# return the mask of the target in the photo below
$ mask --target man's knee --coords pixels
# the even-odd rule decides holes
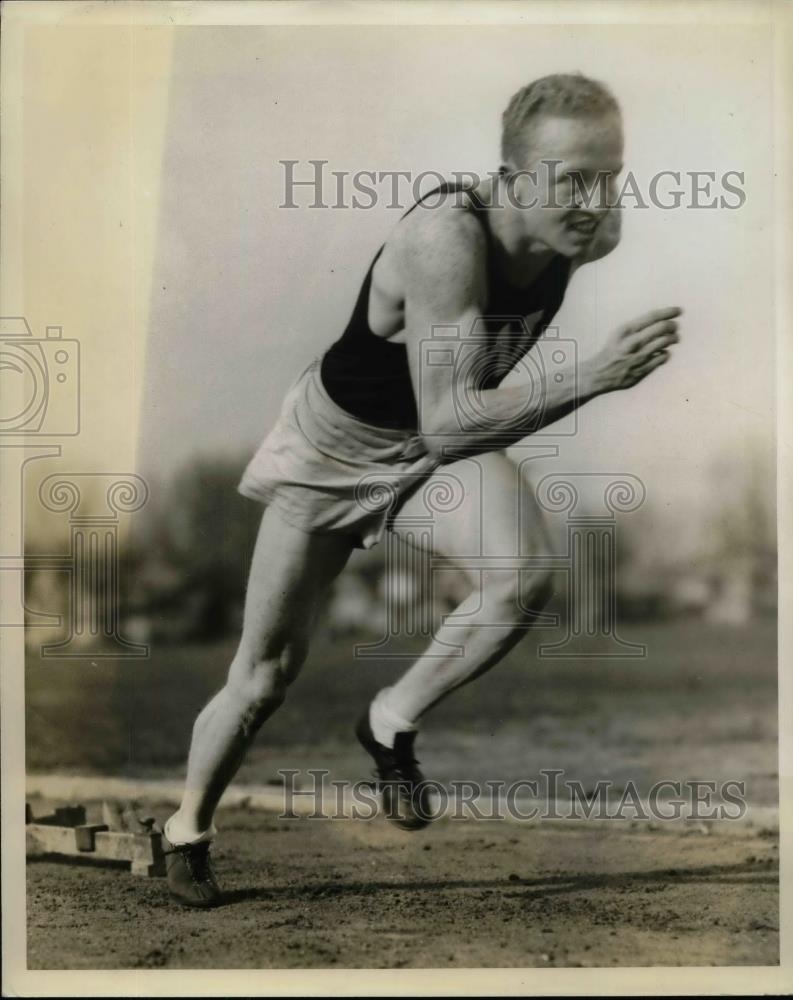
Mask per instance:
[[[254,717],[269,714],[283,703],[289,685],[295,677],[305,657],[306,650],[303,643],[285,645],[280,651],[268,650],[263,654],[255,655],[242,650],[238,652],[230,670],[227,685],[230,694]]]
[[[234,694],[248,707],[255,710],[278,707],[285,699],[287,687],[286,679],[279,663],[271,660],[248,664],[245,670],[236,672],[229,682]]]

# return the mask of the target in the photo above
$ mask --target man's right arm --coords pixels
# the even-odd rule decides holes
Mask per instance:
[[[430,451],[449,460],[502,448],[557,420],[599,394],[634,385],[669,358],[666,348],[677,339],[673,319],[679,309],[658,310],[616,331],[602,351],[591,360],[562,373],[561,381],[543,377],[530,386],[518,385],[480,390],[472,375],[488,368],[488,344],[475,332],[487,300],[487,245],[480,225],[472,216],[456,211],[442,211],[418,221],[401,242],[400,259],[405,281],[405,314],[406,344],[419,414],[419,430]],[[443,338],[432,335],[441,326]]]

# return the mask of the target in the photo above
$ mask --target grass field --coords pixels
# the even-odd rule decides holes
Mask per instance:
[[[747,629],[722,629],[691,622],[623,627],[624,638],[646,644],[649,656],[642,660],[538,660],[535,646],[542,636],[532,634],[483,679],[458,691],[427,718],[418,748],[428,774],[443,782],[454,778],[518,780],[545,768],[560,768],[579,781],[632,779],[640,787],[659,779],[746,780],[748,801],[768,806],[776,802],[776,635],[773,623],[762,621]],[[153,648],[149,661],[80,661],[34,660],[27,663],[27,770],[167,777],[181,776],[193,720],[210,695],[221,685],[234,646],[232,642],[209,646]],[[404,670],[404,664],[354,659],[350,641],[318,642],[282,709],[266,724],[237,780],[264,784],[281,767],[328,767],[334,776],[355,779],[368,776],[369,763],[351,737],[351,727],[373,692]]]

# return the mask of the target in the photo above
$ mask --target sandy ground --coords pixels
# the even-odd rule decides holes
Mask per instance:
[[[218,911],[196,912],[172,906],[163,879],[136,878],[118,868],[31,858],[28,865],[28,962],[31,969],[196,968],[349,968],[709,965],[774,965],[778,963],[778,846],[775,834],[761,831],[736,834],[631,830],[613,820],[601,826],[441,820],[417,835],[398,831],[381,818],[370,821],[282,820],[265,813],[234,809],[218,814],[222,835],[215,850],[216,867],[228,901]]]
[[[167,968],[476,967],[776,964],[778,960],[778,854],[775,834],[633,829],[612,821],[601,826],[439,821],[429,830],[411,836],[378,821],[281,821],[265,811],[222,809],[216,866],[229,904],[213,913],[183,911],[170,905],[163,879],[143,880],[112,868],[38,860],[28,864],[30,968]],[[544,660],[535,655],[533,634],[481,683],[463,688],[434,712],[417,746],[426,775],[440,781],[536,778],[541,768],[559,768],[586,788],[605,778],[619,790],[631,779],[644,797],[657,779],[743,780],[749,805],[774,811],[777,792],[776,632],[772,621],[727,631],[698,622],[625,625],[625,638],[648,645],[646,660]],[[220,685],[232,650],[232,640],[218,645],[156,648],[146,663],[30,660],[27,665],[26,734],[29,773],[180,780],[194,715]],[[331,779],[366,780],[372,765],[350,733],[356,717],[375,691],[404,669],[404,663],[356,661],[349,640],[320,643],[282,708],[264,728],[236,779],[242,785],[274,786],[278,768],[329,768]],[[162,820],[171,810],[151,809]]]

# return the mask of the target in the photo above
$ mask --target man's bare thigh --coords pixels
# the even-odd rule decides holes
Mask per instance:
[[[271,640],[274,634],[304,633],[311,625],[317,609],[329,586],[345,565],[354,546],[353,536],[327,533],[308,533],[288,523],[272,505],[264,510],[252,559],[247,587],[241,647],[254,659]]]
[[[403,540],[413,543],[416,520],[431,518],[433,551],[452,559],[468,556],[538,556],[551,554],[551,547],[542,512],[536,500],[533,488],[517,465],[502,452],[492,452],[439,467],[421,488],[411,495],[392,520],[392,528]]]

